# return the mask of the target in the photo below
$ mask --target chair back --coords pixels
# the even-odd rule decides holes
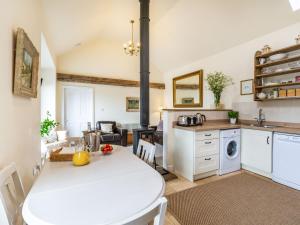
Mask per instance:
[[[153,225],[164,225],[165,217],[167,206],[167,199],[164,197],[162,197],[147,209],[148,210],[142,211],[137,215],[129,222],[125,222],[124,225],[142,225],[151,224],[152,220],[153,221]]]
[[[14,162],[0,171],[0,225],[19,225],[24,224],[22,217],[22,205],[24,201],[25,196],[22,184]]]
[[[140,138],[139,142],[136,155],[144,161],[149,164],[153,164],[155,155],[156,147],[156,146],[152,144],[141,139]]]

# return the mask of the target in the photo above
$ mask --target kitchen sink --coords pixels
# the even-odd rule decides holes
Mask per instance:
[[[272,125],[263,125],[253,124],[249,125],[252,126],[256,127],[269,128],[276,128],[280,126]]]

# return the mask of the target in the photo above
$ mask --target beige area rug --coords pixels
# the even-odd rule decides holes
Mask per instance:
[[[182,225],[300,225],[300,191],[295,190],[268,180],[263,179],[253,175],[245,173],[227,178],[201,186],[193,188],[167,196],[168,200],[168,208],[171,213],[178,221]]]

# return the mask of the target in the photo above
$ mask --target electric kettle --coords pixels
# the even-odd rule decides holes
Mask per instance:
[[[202,125],[206,120],[206,116],[200,113],[197,113],[196,115],[197,121],[197,125]]]

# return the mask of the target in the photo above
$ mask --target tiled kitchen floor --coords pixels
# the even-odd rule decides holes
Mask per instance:
[[[238,171],[236,172],[221,176],[214,176],[203,179],[193,182],[191,182],[187,180],[184,178],[180,177],[177,179],[166,182],[166,186],[165,195],[169,195],[178,192],[194,187],[202,185],[215,181],[219,180],[235,175],[245,172],[243,171]],[[180,223],[170,214],[172,213],[167,212],[166,216],[165,225],[180,225]]]

